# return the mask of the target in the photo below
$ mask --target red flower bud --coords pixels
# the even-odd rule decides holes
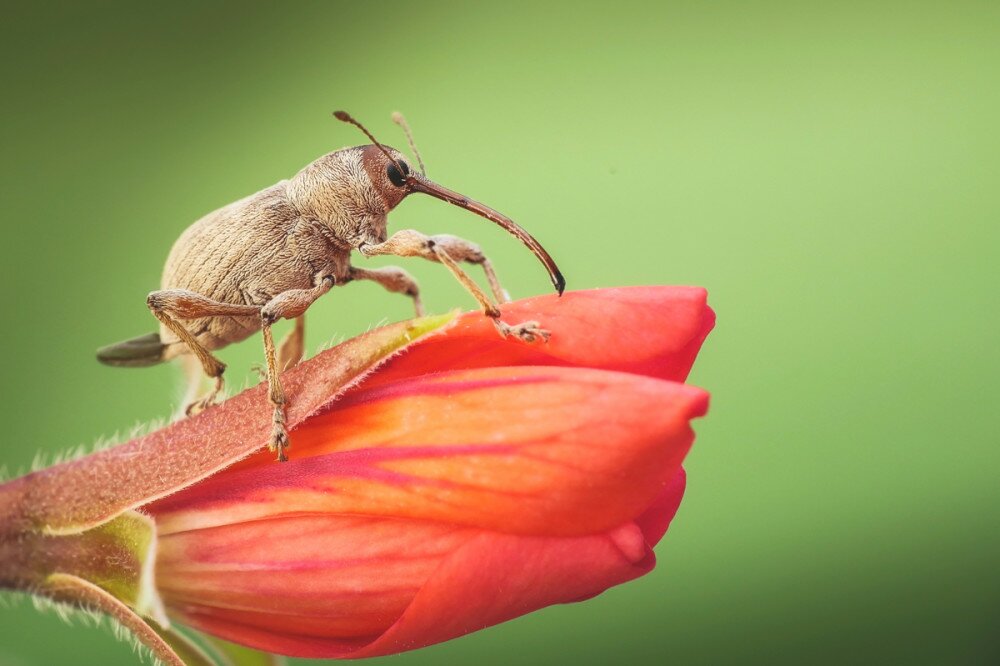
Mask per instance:
[[[506,321],[536,320],[553,333],[549,342],[530,345],[502,339],[480,313],[463,315],[443,331],[416,342],[338,398],[347,374],[334,381],[315,368],[330,364],[334,349],[287,373],[291,425],[292,461],[278,465],[265,450],[229,464],[266,442],[266,424],[252,421],[264,397],[243,395],[168,429],[167,441],[197,452],[203,440],[219,451],[185,470],[189,483],[152,483],[144,501],[117,500],[96,514],[77,501],[76,524],[97,524],[133,507],[155,521],[155,586],[169,616],[218,637],[271,652],[308,657],[365,657],[399,652],[446,640],[555,603],[582,600],[650,571],[655,563],[652,547],[660,540],[679,506],[686,480],[681,464],[694,438],[688,421],[706,413],[708,393],[682,383],[715,320],[701,289],[652,287],[597,290],[521,301],[502,307]]]
[[[660,377],[683,380],[712,321],[701,290],[652,288],[584,292],[522,301],[504,308],[507,320],[538,319],[554,332],[549,344],[525,345],[502,340],[480,314],[466,314],[445,332],[413,346],[323,412],[295,429],[293,461],[276,466],[264,452],[146,508],[158,524],[157,582],[166,607],[186,623],[226,639],[274,652],[306,657],[359,657],[393,653],[445,640],[551,604],[585,598],[650,571],[654,561],[652,550],[678,507],[685,483],[680,464],[693,439],[688,420],[706,412],[707,393]]]

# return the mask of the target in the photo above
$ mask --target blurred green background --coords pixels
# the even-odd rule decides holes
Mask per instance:
[[[4,446],[0,458],[11,474],[29,465],[37,450],[55,452],[170,413],[180,394],[176,367],[129,371],[97,365],[96,347],[155,328],[144,304],[174,238],[200,215],[290,175],[322,153],[365,140],[328,114],[346,108],[389,144],[406,145],[388,113],[406,111],[432,178],[511,214],[552,250],[573,288],[652,283],[704,284],[720,317],[690,380],[714,393],[689,460],[689,492],[651,575],[582,604],[552,608],[447,644],[393,658],[390,664],[501,663],[998,663],[1000,520],[997,305],[1000,193],[1000,3],[912,2],[817,3],[458,3],[161,3],[154,5],[22,3],[5,8],[0,35],[2,103],[0,186]],[[105,633],[71,627],[22,603],[0,611],[0,665],[134,663],[130,648]],[[428,198],[414,198],[390,216],[391,227],[460,234],[484,245],[514,297],[547,292],[546,274],[517,241],[467,213]],[[310,311],[309,348],[410,314],[407,301],[364,283],[334,292]],[[474,304],[439,266],[406,259],[433,311]],[[223,351],[232,387],[256,378],[248,368],[262,357],[252,341]]]

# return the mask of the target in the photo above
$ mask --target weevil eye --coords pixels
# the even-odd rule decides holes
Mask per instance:
[[[387,167],[386,171],[389,179],[394,186],[401,187],[405,182],[405,177],[409,175],[409,168],[405,161],[400,161],[399,164],[402,168],[402,173],[395,163],[390,163]]]

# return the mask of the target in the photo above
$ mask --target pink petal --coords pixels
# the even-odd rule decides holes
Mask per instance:
[[[645,539],[651,546],[655,546],[664,536],[678,509],[686,487],[686,474],[684,469],[680,467],[666,483],[661,492],[657,497],[635,521],[643,533]]]
[[[289,633],[312,637],[352,639],[377,636],[393,624],[444,559],[479,533],[447,524],[366,517],[310,514],[282,517],[166,535],[160,539],[156,576],[161,595],[172,612],[195,624],[219,618],[270,633]]]
[[[385,632],[375,636],[359,634],[354,639],[329,633],[324,637],[323,619],[282,616],[278,624],[272,624],[274,615],[263,609],[256,613],[223,609],[197,610],[183,614],[185,621],[200,629],[230,640],[268,651],[300,657],[357,658],[397,653],[450,639],[556,603],[563,603],[589,597],[646,573],[654,567],[655,559],[638,526],[629,523],[599,535],[576,537],[530,537],[481,532],[443,559],[395,622]],[[365,609],[364,590],[359,590],[358,600]],[[377,571],[371,583],[378,584]]]

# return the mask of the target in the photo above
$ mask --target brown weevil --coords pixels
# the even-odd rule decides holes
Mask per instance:
[[[334,116],[361,129],[373,144],[340,149],[319,158],[290,178],[208,214],[183,232],[171,250],[162,275],[161,289],[148,294],[147,305],[160,324],[160,331],[99,349],[98,360],[114,366],[143,367],[180,357],[186,359],[189,381],[186,413],[210,407],[223,387],[224,364],[210,353],[262,330],[273,425],[269,446],[283,462],[286,458],[285,398],[278,373],[301,360],[304,348],[304,313],[313,302],[336,286],[367,279],[412,298],[417,315],[423,314],[417,284],[409,274],[396,267],[368,269],[351,266],[350,255],[356,250],[366,257],[381,255],[419,257],[443,264],[476,299],[501,334],[529,342],[547,339],[549,334],[533,321],[512,325],[502,322],[499,309],[459,265],[459,261],[482,265],[496,302],[509,300],[487,258],[474,243],[449,235],[428,236],[413,230],[401,230],[387,237],[387,215],[410,193],[424,193],[463,208],[496,223],[524,243],[543,263],[560,295],[566,285],[558,268],[544,248],[522,228],[497,211],[428,180],[404,119],[396,113],[392,119],[403,128],[420,167],[420,174],[413,172],[399,151],[378,142],[370,132],[344,111],[336,111]],[[295,319],[295,326],[276,351],[270,326],[282,318]],[[215,381],[213,389],[201,399],[195,399],[203,372]]]

